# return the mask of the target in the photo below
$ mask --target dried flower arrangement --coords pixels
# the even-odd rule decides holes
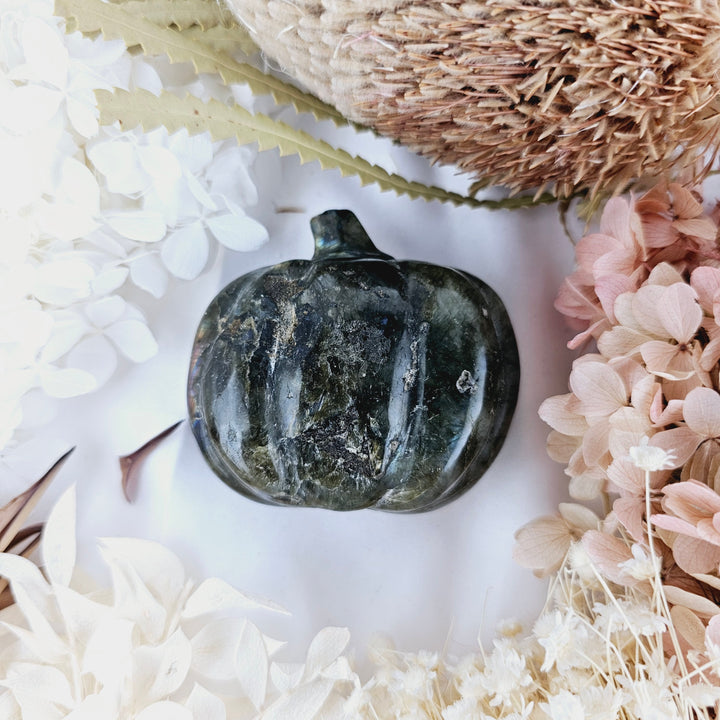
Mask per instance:
[[[671,165],[689,166],[709,148],[716,148],[719,133],[717,58],[720,36],[720,14],[714,0],[634,0],[622,3],[591,0],[551,0],[539,3],[510,0],[451,0],[442,3],[375,0],[368,3],[265,0],[227,0],[254,40],[273,58],[312,91],[352,119],[368,125],[440,161],[450,163],[478,176],[479,185],[501,184],[516,188],[550,187],[559,195],[569,195],[577,186],[616,192],[644,174],[659,175]]]

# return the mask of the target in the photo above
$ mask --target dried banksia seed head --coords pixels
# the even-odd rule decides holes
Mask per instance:
[[[516,188],[549,187],[564,195],[581,186],[619,191],[635,178],[676,168],[696,166],[713,154],[720,139],[720,72],[720,11],[717,0],[509,0],[418,2],[404,0],[227,0],[240,20],[249,27],[262,49],[319,97],[335,105],[347,117],[368,125],[440,162],[453,164],[477,176],[481,184],[501,184]]]

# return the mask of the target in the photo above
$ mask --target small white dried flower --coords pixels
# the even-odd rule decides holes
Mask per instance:
[[[540,707],[546,712],[548,716],[554,720],[586,720],[583,704],[580,698],[566,690],[561,690],[560,692],[549,697],[547,703],[540,703]]]
[[[641,438],[640,445],[631,447],[629,451],[630,458],[637,467],[647,472],[652,472],[672,468],[674,464],[674,456],[663,449],[659,447],[649,445],[649,437],[645,435]]]
[[[652,580],[657,577],[661,567],[661,562],[659,557],[650,555],[641,544],[635,543],[631,546],[632,558],[618,564],[620,569],[637,580],[644,581]]]
[[[495,640],[494,648],[487,660],[486,666],[478,679],[484,688],[492,697],[489,704],[494,707],[500,706],[510,708],[517,702],[519,696],[523,695],[523,690],[533,684],[533,680],[526,663],[526,657],[518,651],[512,643],[506,640]]]
[[[574,612],[555,610],[541,616],[535,624],[533,632],[539,644],[545,649],[545,656],[541,668],[541,672],[548,672],[555,667],[561,675],[574,668],[583,668],[589,665],[585,647],[589,636],[587,626]]]

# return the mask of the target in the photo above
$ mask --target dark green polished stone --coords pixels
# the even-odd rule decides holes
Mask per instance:
[[[195,341],[189,378],[189,408],[194,435],[214,472],[235,490],[259,502],[347,510],[370,507],[391,511],[422,512],[442,505],[469,488],[489,466],[504,441],[516,402],[519,380],[519,361],[513,330],[501,300],[485,283],[467,273],[421,262],[395,260],[375,248],[355,216],[350,211],[329,211],[311,220],[316,246],[313,260],[295,260],[250,272],[228,285],[212,302],[201,321]]]

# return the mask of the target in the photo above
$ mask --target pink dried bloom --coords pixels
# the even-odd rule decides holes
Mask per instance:
[[[641,233],[639,219],[628,202],[622,198],[613,198],[607,203],[602,215],[600,232],[583,237],[576,246],[577,270],[565,279],[556,299],[555,306],[560,312],[575,320],[574,326],[582,331],[568,343],[570,348],[578,347],[591,337],[597,337],[614,323],[613,309],[615,298],[621,293],[635,289],[645,277],[639,257],[637,235]]]
[[[571,319],[571,326],[580,332],[569,342],[569,348],[577,348],[589,339],[598,337],[615,324],[615,301],[622,293],[635,291],[648,277],[653,268],[662,263],[673,263],[682,272],[691,270],[703,261],[720,258],[715,244],[718,218],[704,214],[700,197],[677,183],[667,185],[660,183],[638,199],[614,198],[607,203],[602,214],[600,232],[585,236],[577,243],[576,254],[578,267],[563,283],[556,299],[555,307]]]
[[[674,456],[673,467],[677,468],[686,464],[702,445],[707,444],[713,455],[720,455],[720,395],[715,389],[700,387],[689,392],[682,404],[682,411],[684,423],[656,434],[650,439],[650,444],[663,449]]]
[[[580,539],[589,530],[600,527],[600,519],[593,511],[581,505],[570,503],[561,503],[559,509],[559,514],[554,516],[545,516],[537,518],[519,529],[515,535],[516,544],[513,550],[513,559],[524,567],[530,568],[540,577],[544,577],[556,571],[562,564],[573,543]]]
[[[656,526],[676,534],[668,538],[676,562],[681,569],[690,574],[717,572],[720,566],[720,495],[703,483],[693,480],[668,485],[663,489],[664,497],[662,503],[664,513],[653,515],[651,519]]]
[[[576,499],[591,499],[605,489],[607,478],[606,470],[614,458],[626,456],[630,447],[639,443],[642,436],[652,433],[652,425],[649,414],[654,394],[654,380],[640,364],[632,360],[620,358],[610,361],[597,355],[585,355],[575,361],[570,376],[571,393],[546,399],[539,409],[540,417],[556,431],[549,439],[549,448],[556,459],[567,462],[567,472],[571,477],[570,494]]]

